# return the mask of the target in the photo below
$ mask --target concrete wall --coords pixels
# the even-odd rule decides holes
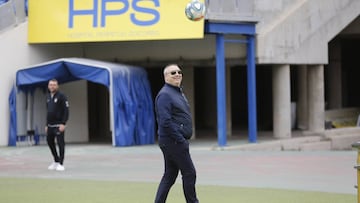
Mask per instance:
[[[206,35],[203,39],[195,40],[174,40],[152,41],[111,42],[85,43],[81,45],[84,57],[110,61],[138,62],[164,61],[199,60],[205,60],[214,61],[216,49],[215,42],[215,37],[212,35]],[[228,43],[226,47],[227,58],[233,58],[242,59],[246,57],[246,53],[245,46],[233,43]]]
[[[360,0],[254,0],[229,0],[225,1],[217,0],[207,0],[208,9],[206,18],[209,20],[218,21],[256,22],[257,42],[257,59],[259,64],[328,64],[328,42],[338,34],[355,19],[359,16],[360,4]],[[352,28],[345,30],[345,34],[358,32],[359,28],[359,20],[354,22]]]
[[[1,32],[7,29],[10,29],[15,26],[25,21],[26,20],[25,7],[25,1],[23,0],[10,0],[5,3],[0,5],[0,32]]]
[[[288,64],[328,64],[328,42],[339,33],[355,19],[358,17],[360,9],[360,0],[300,0],[284,1],[258,0],[255,6],[255,15],[261,18],[256,28],[258,33],[257,40],[257,55],[259,63]]]
[[[257,59],[259,64],[328,64],[328,43],[355,19],[359,17],[360,5],[360,0],[254,0],[229,0],[225,1],[217,0],[207,0],[208,9],[206,18],[209,20],[218,21],[256,22],[257,42]],[[359,33],[359,19],[352,23],[351,28],[344,30],[344,34],[355,33]]]
[[[67,95],[70,107],[70,114],[69,119],[67,123],[67,128],[65,134],[65,141],[74,143],[75,142],[89,142],[88,112],[87,91],[87,81],[82,80],[80,81],[76,81],[60,85],[60,90]]]
[[[217,20],[236,21],[249,22],[253,22],[257,20],[256,16],[254,16],[254,7],[256,3],[256,1],[252,0],[225,0],[227,1],[221,0],[206,0],[207,10],[206,19],[211,20]]]

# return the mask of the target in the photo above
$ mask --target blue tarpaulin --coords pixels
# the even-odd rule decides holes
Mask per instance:
[[[16,128],[17,124],[16,113],[16,90],[15,86],[14,86],[11,91],[9,97],[10,116],[10,123],[9,134],[9,138],[8,145],[11,146],[15,146],[16,144],[16,136],[17,132]]]
[[[29,67],[18,71],[16,75],[16,86],[21,91],[32,91],[38,87],[46,87],[49,80],[55,77],[61,83],[79,80],[85,80],[100,84],[108,87],[110,98],[112,102],[110,119],[112,123],[113,141],[113,146],[124,146],[154,144],[155,123],[153,109],[153,104],[150,87],[146,71],[142,68],[126,65],[81,58],[64,58]],[[9,135],[9,145],[12,146],[16,143],[16,110],[10,110],[10,117],[15,119],[11,119],[10,128],[15,130],[10,130]],[[13,104],[17,97],[13,89],[9,97],[9,102]],[[10,108],[14,107],[10,104]]]

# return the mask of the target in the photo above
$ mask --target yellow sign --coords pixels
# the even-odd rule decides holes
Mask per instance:
[[[189,0],[58,0],[54,1],[50,0],[30,0],[29,5],[28,28],[28,43],[77,42],[114,41],[149,40],[180,39],[203,38],[204,30],[204,20],[198,21],[189,21],[185,15],[185,7]]]

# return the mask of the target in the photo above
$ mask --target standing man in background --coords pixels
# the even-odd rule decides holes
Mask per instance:
[[[164,157],[164,162],[165,170],[156,194],[155,203],[165,203],[170,189],[175,182],[180,169],[182,176],[183,189],[185,197],[187,203],[198,203],[195,187],[196,179],[196,171],[189,152],[189,144],[188,139],[190,139],[192,135],[192,118],[188,102],[182,91],[181,85],[182,79],[182,72],[178,65],[172,64],[165,67],[163,72],[165,81],[165,84],[159,92],[156,98],[155,105],[156,114],[158,125],[158,139],[159,145]]]
[[[59,91],[59,87],[57,79],[51,79],[48,83],[48,89],[49,91],[47,95],[47,123],[45,129],[46,134],[47,132],[47,142],[53,157],[55,161],[47,168],[50,170],[64,171],[65,167],[63,166],[65,150],[65,145],[64,134],[66,125],[69,115],[69,104],[66,96]],[[59,148],[59,153],[58,155],[55,143],[55,138]]]

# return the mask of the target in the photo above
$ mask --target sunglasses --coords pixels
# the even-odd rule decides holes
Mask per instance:
[[[171,71],[170,73],[171,75],[175,75],[176,73],[180,75],[182,75],[182,71],[180,70],[178,71]]]

